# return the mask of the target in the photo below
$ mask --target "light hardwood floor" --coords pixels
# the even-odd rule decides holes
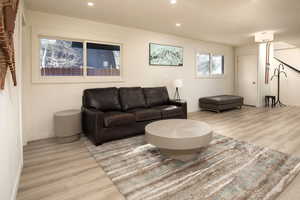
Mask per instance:
[[[17,199],[22,200],[95,200],[107,199],[106,200],[124,199],[117,189],[91,156],[85,147],[82,141],[68,144],[57,144],[53,138],[39,141],[29,143],[24,150],[24,167],[19,188]],[[199,120],[207,122],[212,126],[216,133],[242,140],[293,155],[300,156],[300,107],[289,107],[269,109],[267,108],[255,108],[245,107],[241,110],[236,110],[217,114],[210,112],[197,112],[189,115],[189,119]],[[280,195],[279,200],[300,200],[300,176],[298,175],[294,182]]]
[[[17,197],[18,200],[100,200],[122,200],[123,198],[117,189],[89,153],[82,141],[68,144],[57,144],[54,139],[48,139],[29,143],[24,150],[24,167],[23,169]]]

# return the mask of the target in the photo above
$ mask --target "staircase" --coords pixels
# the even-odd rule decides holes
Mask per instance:
[[[287,78],[283,75],[281,76],[280,85],[280,97],[282,102],[287,105],[292,106],[300,106],[300,91],[299,93],[300,86],[300,48],[294,48],[292,49],[281,50],[277,51],[275,49],[274,56],[273,69],[271,69],[270,73],[274,72],[274,68],[276,68],[280,65],[282,65],[285,73],[286,73],[287,77]],[[272,80],[271,84],[271,88],[272,92],[274,95],[278,95],[278,86],[277,77],[276,77]]]
[[[298,73],[300,73],[300,70],[299,70],[296,68],[290,65],[279,59],[275,57],[273,58],[276,60],[287,67],[293,70]]]

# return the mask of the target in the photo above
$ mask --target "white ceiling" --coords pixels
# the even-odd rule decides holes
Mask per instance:
[[[235,46],[239,46],[253,43],[253,33],[261,31],[274,31],[276,40],[298,45],[300,44],[300,0],[177,0],[177,4],[171,5],[168,0],[25,0],[27,7],[32,10],[58,14],[97,21],[139,28],[191,38],[227,44]],[[88,1],[94,2],[96,6],[92,7],[86,6]],[[182,27],[176,27],[175,23],[181,23]]]

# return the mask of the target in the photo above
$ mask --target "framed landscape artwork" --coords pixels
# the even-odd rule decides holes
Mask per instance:
[[[150,43],[149,46],[149,65],[156,66],[183,66],[183,49],[182,47],[166,45],[156,44],[154,43]]]

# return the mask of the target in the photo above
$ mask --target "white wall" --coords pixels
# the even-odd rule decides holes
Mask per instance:
[[[120,83],[85,83],[63,84],[33,84],[31,77],[31,65],[29,62],[23,74],[24,82],[24,130],[28,140],[33,140],[50,137],[54,137],[53,128],[53,113],[60,110],[75,108],[80,108],[82,91],[87,88],[115,86],[168,86],[170,96],[174,94],[174,89],[171,84],[174,79],[181,78],[184,80],[184,87],[181,91],[182,97],[188,100],[188,112],[198,111],[198,97],[221,94],[232,94],[234,91],[234,53],[232,47],[223,45],[193,40],[165,34],[157,33],[136,29],[78,19],[67,17],[36,12],[29,12],[27,17],[31,24],[33,32],[37,32],[41,34],[71,38],[86,39],[99,41],[114,42],[122,43],[124,47],[124,57],[123,61],[124,73],[124,82]],[[157,67],[148,65],[148,48],[149,42],[165,44],[176,45],[184,47],[184,66],[179,68],[171,67]],[[195,79],[195,53],[197,49],[201,51],[224,54],[225,56],[225,69],[226,77],[223,79]]]
[[[286,71],[288,77],[286,78],[282,73],[281,80],[281,94],[280,92],[282,102],[287,105],[300,106],[300,94],[299,90],[300,82],[300,74],[295,72],[289,68],[285,67],[285,73]],[[276,57],[290,65],[300,70],[300,48],[292,48],[294,49],[289,49],[275,50],[275,57]],[[277,95],[277,80],[276,77],[272,83],[273,85],[272,91],[274,95]],[[274,62],[274,67],[278,66],[279,62],[275,61]]]
[[[21,56],[21,47],[22,43],[21,39],[22,27],[22,19],[21,17],[22,7],[17,17],[14,41],[16,50],[16,66],[18,82],[18,87],[14,87],[12,81],[10,72],[9,71],[6,78],[5,89],[0,91],[0,133],[1,137],[0,144],[0,192],[0,200],[11,200],[15,199],[18,184],[21,170],[22,166],[22,143],[21,118],[20,119],[21,113]]]

